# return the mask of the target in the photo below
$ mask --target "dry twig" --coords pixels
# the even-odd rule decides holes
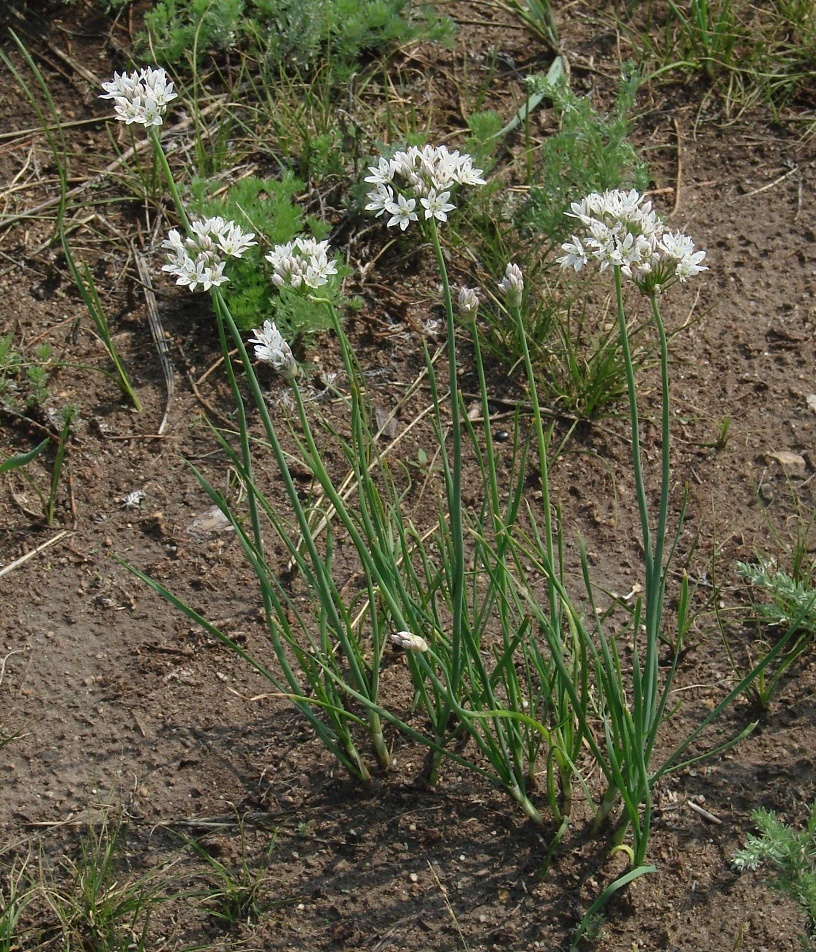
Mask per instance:
[[[0,577],[4,576],[20,566],[35,556],[58,542],[64,538],[73,534],[71,530],[65,530],[61,531],[51,538],[34,549],[24,554],[24,555],[0,569]]]
[[[157,432],[160,437],[163,433],[167,422],[174,393],[174,369],[169,357],[169,350],[166,336],[163,330],[156,300],[146,259],[143,254],[132,247],[144,294],[151,334],[159,356],[166,385],[167,397],[164,415]]]

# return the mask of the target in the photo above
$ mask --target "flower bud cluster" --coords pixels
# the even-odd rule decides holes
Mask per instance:
[[[326,284],[330,276],[338,273],[335,261],[329,259],[329,241],[316,241],[315,239],[298,237],[292,242],[276,246],[270,254],[266,255],[266,260],[272,264],[274,271],[271,277],[272,283],[279,288],[288,286],[297,290],[303,286],[316,289]]]
[[[290,380],[297,376],[298,368],[292,350],[278,330],[274,322],[266,320],[262,329],[253,329],[254,338],[250,338],[249,342],[255,344],[255,355],[257,359],[269,364],[286,379]]]
[[[428,651],[429,647],[425,639],[420,636],[407,631],[401,631],[391,634],[391,640],[393,644],[406,650],[415,652],[424,653]]]
[[[174,228],[161,246],[168,250],[167,262],[161,269],[174,275],[179,285],[187,286],[194,292],[200,285],[204,291],[219,286],[229,280],[224,273],[226,257],[240,258],[246,249],[256,244],[254,233],[243,231],[237,224],[219,217],[202,220],[190,220],[190,236],[184,237]]]
[[[579,202],[572,203],[569,216],[577,219],[583,227],[580,233],[561,246],[565,254],[557,259],[564,269],[572,267],[576,272],[591,261],[598,262],[601,273],[611,267],[619,267],[622,273],[633,280],[647,293],[657,292],[678,280],[684,281],[708,269],[701,264],[707,252],[695,251],[694,240],[678,232],[668,231],[653,209],[651,201],[645,201],[637,191],[610,190],[604,193],[594,193]]]
[[[375,187],[368,192],[369,203],[364,207],[379,217],[385,213],[389,214],[388,227],[398,226],[404,231],[412,221],[417,221],[421,212],[425,220],[435,219],[441,222],[447,221],[447,213],[457,207],[448,200],[455,185],[483,185],[482,170],[474,168],[472,157],[455,150],[451,152],[444,146],[428,146],[422,148],[412,147],[405,151],[400,151],[390,158],[381,157],[377,166],[370,167],[371,174],[364,179]]]
[[[475,321],[478,314],[479,306],[478,292],[474,289],[463,287],[459,289],[458,300],[458,309],[461,319],[466,322],[471,322]]]
[[[519,266],[513,263],[509,263],[506,267],[505,275],[498,285],[500,291],[504,296],[508,306],[517,308],[521,306],[523,297],[524,287],[523,275]]]
[[[113,80],[102,85],[106,92],[100,98],[113,100],[117,119],[129,125],[135,123],[148,127],[161,125],[168,103],[178,96],[163,67],[155,69],[148,67],[129,74],[115,72]]]

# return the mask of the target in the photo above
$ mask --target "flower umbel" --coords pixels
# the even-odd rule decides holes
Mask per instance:
[[[255,354],[256,358],[271,365],[284,379],[290,380],[297,376],[298,366],[291,349],[289,345],[284,339],[273,322],[266,320],[262,329],[253,329],[254,337],[249,339],[249,342],[255,344]]]
[[[458,185],[483,185],[482,170],[474,168],[472,157],[455,150],[451,152],[444,146],[437,147],[428,145],[422,148],[412,147],[405,151],[399,151],[390,159],[380,158],[377,165],[369,168],[371,174],[364,179],[375,187],[368,193],[369,203],[365,207],[377,217],[388,211],[390,217],[387,223],[390,228],[397,225],[404,231],[412,221],[419,220],[414,209],[420,204],[425,220],[435,219],[441,222],[447,221],[447,213],[457,207],[449,201],[452,189]]]
[[[297,290],[303,286],[316,289],[326,284],[331,275],[338,274],[335,262],[329,259],[329,241],[316,241],[315,239],[298,237],[292,242],[276,246],[270,254],[266,255],[266,260],[272,264],[274,271],[270,281],[278,288],[288,286]]]
[[[583,227],[580,234],[573,234],[572,239],[561,246],[565,254],[557,259],[564,269],[573,268],[576,272],[593,260],[597,262],[601,273],[611,267],[619,267],[624,275],[634,280],[645,293],[657,292],[678,281],[683,281],[708,269],[701,264],[706,251],[695,251],[693,239],[680,233],[668,232],[649,202],[636,191],[611,190],[604,193],[593,193],[581,201],[572,203],[569,216],[577,219]]]
[[[128,124],[137,123],[148,127],[161,125],[168,103],[178,96],[163,67],[155,69],[149,67],[129,73],[114,73],[113,80],[102,84],[105,93],[99,97],[113,100],[117,119]]]
[[[167,262],[161,269],[174,275],[179,285],[188,286],[194,292],[200,285],[204,291],[229,281],[224,271],[226,257],[240,258],[246,249],[256,244],[253,233],[243,231],[237,224],[219,217],[203,220],[195,219],[190,222],[191,236],[184,237],[174,228],[161,246],[168,250]]]

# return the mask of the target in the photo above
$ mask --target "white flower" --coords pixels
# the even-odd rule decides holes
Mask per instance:
[[[376,167],[369,167],[369,170],[372,174],[364,179],[367,182],[377,185],[387,185],[391,183],[394,173],[394,169],[391,161],[381,156]]]
[[[246,233],[237,225],[233,222],[226,222],[218,238],[218,244],[220,249],[226,256],[230,257],[241,258],[244,252],[250,247],[257,245],[253,233]]]
[[[404,195],[399,194],[396,202],[390,202],[386,209],[392,216],[386,224],[390,227],[396,224],[404,231],[412,221],[416,221],[418,217],[414,210],[416,203],[416,199],[406,199]]]
[[[675,275],[681,282],[708,269],[699,263],[706,257],[706,252],[702,250],[696,252],[693,240],[689,237],[680,233],[665,233],[660,240],[660,247],[668,259],[675,262]]]
[[[524,287],[523,276],[520,268],[515,263],[509,263],[506,267],[505,275],[498,286],[500,292],[504,295],[508,305],[511,307],[520,307],[522,300]]]
[[[129,74],[115,72],[113,80],[102,84],[105,93],[99,97],[113,100],[116,118],[128,124],[137,123],[148,127],[161,125],[168,103],[177,97],[172,81],[168,80],[165,70],[161,68],[154,69],[147,67]]]
[[[444,146],[427,145],[421,149],[414,147],[396,153],[389,159],[382,157],[376,166],[368,167],[371,174],[364,179],[375,187],[368,193],[369,203],[364,207],[379,217],[387,210],[391,216],[387,223],[390,227],[397,225],[403,230],[418,217],[405,211],[407,203],[421,203],[425,211],[425,220],[435,219],[441,222],[447,221],[447,213],[457,207],[449,201],[452,189],[458,185],[483,185],[482,170],[474,168],[472,158],[455,150],[451,152]]]
[[[431,189],[428,194],[427,198],[421,198],[421,203],[425,210],[425,219],[435,218],[442,222],[447,221],[447,212],[456,208],[456,206],[448,202],[450,195],[450,191],[445,191],[438,194],[435,189]]]
[[[276,246],[265,258],[273,265],[274,272],[271,277],[272,284],[280,288],[288,285],[296,290],[304,285],[314,290],[326,284],[331,275],[337,274],[336,263],[328,258],[329,248],[328,241],[316,241],[315,239],[298,237],[292,242]]]
[[[479,307],[479,298],[476,290],[463,287],[459,289],[458,300],[458,307],[459,313],[462,319],[469,322],[475,320]]]
[[[571,240],[561,245],[565,254],[557,259],[564,269],[571,268],[578,271],[591,261],[597,262],[600,273],[611,268],[619,268],[622,274],[634,280],[645,293],[649,294],[661,291],[676,281],[683,281],[707,269],[699,263],[705,258],[705,251],[695,251],[692,239],[680,233],[667,232],[650,201],[646,201],[636,190],[611,190],[604,193],[593,193],[581,201],[572,203],[569,216],[577,219],[583,227],[582,233],[572,235]]]
[[[376,188],[368,193],[368,197],[371,201],[364,207],[368,211],[375,212],[375,217],[379,217],[394,203],[395,195],[393,189],[389,186],[379,183]]]
[[[407,631],[401,631],[391,635],[392,643],[406,650],[421,652],[423,653],[428,651],[429,647],[426,641],[421,636],[415,635]]]
[[[161,246],[168,251],[167,260],[162,270],[174,275],[179,285],[188,287],[193,292],[200,286],[205,291],[225,283],[229,280],[224,273],[226,257],[240,257],[247,248],[256,244],[253,233],[244,231],[233,222],[225,220],[219,216],[207,219],[193,219],[190,223],[190,235],[184,239],[177,229],[172,229]]]
[[[573,235],[571,242],[564,243],[561,248],[567,253],[557,260],[565,270],[572,266],[576,272],[586,265],[589,257],[589,252],[583,245],[580,239]]]
[[[298,374],[298,367],[291,349],[280,333],[273,322],[266,320],[262,329],[253,329],[254,338],[250,338],[249,342],[255,344],[255,355],[258,360],[268,363],[287,380],[293,379]]]
[[[146,492],[142,489],[136,489],[126,494],[121,500],[122,507],[125,509],[133,509],[139,507],[146,497]]]

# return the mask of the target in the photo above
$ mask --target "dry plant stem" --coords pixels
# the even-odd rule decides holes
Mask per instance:
[[[5,576],[45,550],[73,534],[72,530],[64,529],[48,540],[2,568],[0,568],[0,577]]]
[[[132,247],[144,295],[150,330],[159,357],[166,386],[166,400],[164,414],[157,433],[162,436],[167,423],[174,394],[174,371],[168,355],[168,346],[166,337],[164,333],[148,266],[144,255]]]
[[[72,199],[101,182],[108,176],[124,165],[135,155],[152,145],[151,137],[146,137],[127,149],[98,173],[85,180],[82,184],[66,192],[65,199]],[[62,197],[56,196],[22,212],[0,218],[0,230],[26,219],[36,217],[43,212],[60,204]],[[189,128],[192,124],[192,119],[188,117],[171,127],[163,127],[163,138],[169,138]],[[223,96],[203,109],[199,115],[202,116],[221,107]],[[44,131],[62,127],[45,125]]]
[[[372,473],[379,465],[381,461],[392,452],[427,415],[433,411],[432,403],[414,417],[408,425],[380,452],[372,460],[368,467],[368,474]],[[353,470],[350,470],[340,485],[338,491],[344,502],[348,502],[351,497],[358,492],[360,487]],[[427,368],[422,370],[407,390],[400,402],[394,409],[390,417],[395,417],[403,403],[407,402],[420,387],[422,381],[428,372]],[[320,517],[319,521],[313,530],[313,537],[318,537],[329,525],[335,513],[334,507],[328,506],[326,511]],[[321,493],[314,502],[313,507],[316,514],[320,513],[325,501],[325,494]],[[430,363],[434,364],[442,351],[440,347]]]
[[[46,508],[46,520],[49,527],[53,528],[57,494],[59,487],[71,426],[75,412],[66,408],[63,427],[57,447],[51,481],[49,496]]]

